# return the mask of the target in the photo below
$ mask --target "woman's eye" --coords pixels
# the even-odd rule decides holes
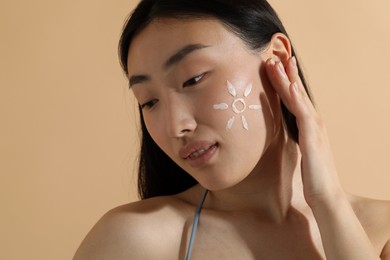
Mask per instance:
[[[192,78],[183,83],[183,87],[191,86],[196,84],[204,77],[206,73],[202,73],[202,74]]]
[[[151,100],[145,103],[141,104],[140,105],[141,109],[147,108],[151,108],[159,101],[155,99],[154,99],[152,100]]]

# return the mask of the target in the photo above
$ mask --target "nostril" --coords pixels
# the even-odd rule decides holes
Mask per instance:
[[[188,119],[184,119],[177,123],[176,129],[177,133],[176,131],[178,137],[182,137],[189,134],[195,130],[197,126],[197,125],[194,119],[190,118],[186,118]]]
[[[183,136],[190,133],[190,132],[194,130],[188,129],[183,129],[180,131],[180,135]]]

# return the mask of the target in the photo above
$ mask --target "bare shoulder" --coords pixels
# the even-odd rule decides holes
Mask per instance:
[[[388,230],[390,235],[390,201],[384,200],[379,200],[362,197],[357,196],[353,195],[349,195],[349,200],[356,214],[362,223],[369,223],[374,226],[379,226],[383,230]]]
[[[349,199],[352,206],[357,216],[366,232],[375,246],[382,251],[382,259],[390,259],[390,201],[384,200],[380,200],[372,199],[351,195],[349,195]],[[384,257],[385,253],[387,258]]]
[[[99,259],[167,259],[178,258],[178,255],[172,256],[179,251],[181,240],[181,235],[186,221],[191,213],[191,205],[173,196],[167,196],[165,197],[157,197],[120,206],[109,211],[99,220],[88,234],[82,243],[74,256],[74,260]]]

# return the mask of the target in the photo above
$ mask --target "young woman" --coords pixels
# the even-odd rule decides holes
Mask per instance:
[[[378,259],[390,259],[390,202],[359,198],[344,192],[338,179],[324,126],[312,103],[288,35],[273,9],[263,0],[143,0],[134,11],[124,29],[120,43],[120,55],[123,68],[129,79],[129,85],[139,103],[142,128],[142,142],[139,171],[139,192],[142,200],[113,209],[98,222],[85,239],[73,259],[311,259],[363,260]]]

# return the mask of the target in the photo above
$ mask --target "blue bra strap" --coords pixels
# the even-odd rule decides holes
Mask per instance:
[[[197,229],[198,224],[201,210],[206,197],[208,193],[208,190],[206,189],[203,196],[201,201],[200,204],[199,204],[194,217],[194,221],[192,229],[189,243],[187,251],[186,260],[190,260],[190,257],[194,240]]]

